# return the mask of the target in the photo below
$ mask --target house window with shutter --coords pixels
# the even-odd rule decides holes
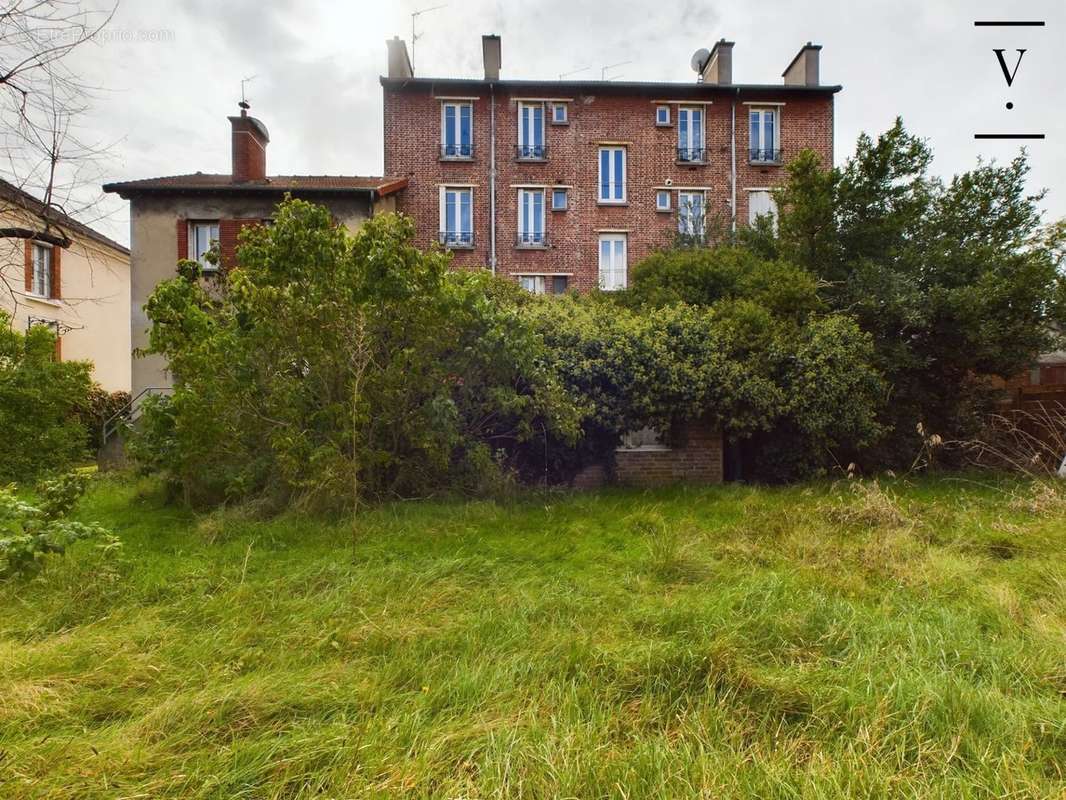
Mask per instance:
[[[32,277],[30,289],[33,294],[45,298],[54,298],[57,294],[53,279],[53,251],[50,246],[39,243],[32,243]]]
[[[211,262],[207,257],[211,250],[219,241],[219,223],[216,219],[212,221],[193,221],[189,223],[188,234],[188,258],[200,263],[203,272],[214,272],[218,269],[217,264]]]

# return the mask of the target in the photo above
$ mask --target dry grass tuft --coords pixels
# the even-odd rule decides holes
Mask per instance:
[[[897,496],[883,488],[875,478],[869,481],[853,480],[848,485],[850,496],[842,495],[836,502],[823,506],[823,512],[829,521],[852,528],[907,529],[914,527],[914,520],[904,510]]]
[[[1046,480],[1034,480],[1028,487],[1028,491],[1023,494],[1013,493],[1008,505],[1012,511],[1024,512],[1038,516],[1059,515],[1066,514],[1066,489],[1057,483]]]

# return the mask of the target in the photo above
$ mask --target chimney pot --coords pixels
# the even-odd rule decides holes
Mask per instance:
[[[405,42],[395,36],[391,39],[386,41],[388,52],[388,70],[387,75],[389,79],[408,79],[414,77],[413,70]]]
[[[486,81],[498,81],[502,62],[501,57],[501,39],[499,35],[482,35],[484,73]]]
[[[722,38],[714,44],[706,64],[701,74],[704,83],[723,85],[732,84],[732,51],[735,43]]]
[[[231,180],[238,183],[265,179],[266,175],[265,150],[270,138],[265,125],[257,119],[248,115],[245,103],[239,116],[232,116],[228,118],[231,124]]]
[[[820,85],[819,66],[821,45],[816,45],[808,41],[799,51],[782,74],[785,85],[797,85],[816,86]]]

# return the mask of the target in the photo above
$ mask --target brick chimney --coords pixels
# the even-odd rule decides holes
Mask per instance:
[[[392,79],[405,79],[414,77],[413,70],[405,42],[395,36],[391,39],[386,41],[388,52],[388,69],[387,78]]]
[[[266,127],[257,119],[248,115],[249,104],[242,100],[240,115],[228,117],[231,124],[231,148],[232,166],[231,171],[232,181],[236,183],[263,180],[266,176],[266,166],[265,155],[269,137]]]
[[[819,85],[819,60],[821,45],[817,45],[807,42],[799,51],[782,74],[786,85],[800,85],[815,86]]]
[[[732,57],[734,42],[728,41],[723,38],[714,44],[702,73],[703,82],[722,85],[732,84]]]
[[[498,81],[499,79],[501,64],[501,38],[497,35],[482,35],[482,41],[483,51],[484,73],[486,81]]]

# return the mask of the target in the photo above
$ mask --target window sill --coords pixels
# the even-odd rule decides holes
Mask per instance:
[[[565,121],[551,121],[550,124],[554,126],[560,126],[560,127],[569,125],[569,121]]]
[[[521,157],[515,159],[516,163],[525,163],[544,164],[548,162],[547,158]]]
[[[601,200],[597,200],[597,206],[627,206],[629,205],[628,201],[624,200],[619,201]]]
[[[677,159],[679,160],[675,160],[675,165],[680,166],[696,167],[707,166],[709,162],[705,160],[700,161],[694,160],[681,160]]]
[[[549,244],[515,244],[515,250],[521,250],[544,251],[549,249]]]
[[[471,244],[470,245],[460,244],[454,244],[450,245],[442,245],[445,250],[454,251],[471,251],[475,249],[475,246]]]
[[[749,165],[753,166],[766,167],[778,167],[783,166],[783,161],[759,161],[749,160]]]
[[[661,122],[657,122],[654,127],[661,128],[672,128],[674,124],[667,122],[665,123]]]
[[[672,210],[671,208],[657,208],[655,209],[656,213],[665,214],[669,214],[673,211]]]
[[[23,295],[25,299],[40,304],[58,308],[63,306],[61,299],[51,298],[29,292],[25,292]]]
[[[654,452],[671,452],[673,448],[663,445],[644,445],[646,446],[630,447],[620,447],[616,448],[616,452],[629,453]]]
[[[564,212],[568,210],[568,207],[563,206],[565,207],[554,207],[549,209],[549,211],[555,213],[560,212]]]
[[[437,161],[444,162],[452,162],[471,163],[475,160],[473,156],[440,156]]]

